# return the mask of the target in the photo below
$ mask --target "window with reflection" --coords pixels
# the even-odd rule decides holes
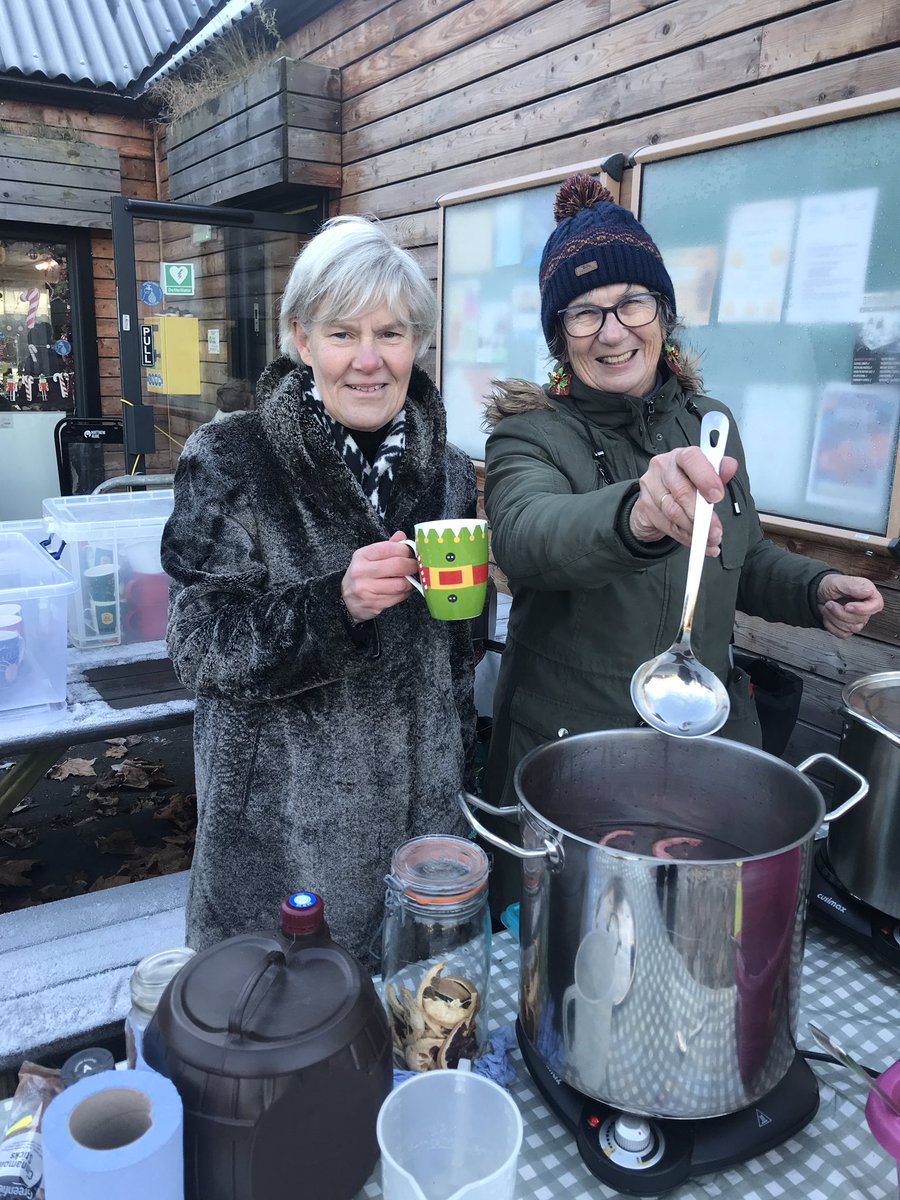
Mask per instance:
[[[0,411],[74,411],[77,388],[73,340],[68,248],[66,243],[35,241],[0,237]]]

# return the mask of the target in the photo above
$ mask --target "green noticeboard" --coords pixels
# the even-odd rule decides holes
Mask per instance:
[[[860,115],[765,136],[747,126],[746,139],[708,148],[656,148],[640,154],[640,219],[659,245],[674,283],[685,344],[699,353],[707,393],[725,402],[736,415],[758,508],[768,514],[839,528],[857,536],[895,536],[897,450],[900,421],[900,155],[900,110]]]

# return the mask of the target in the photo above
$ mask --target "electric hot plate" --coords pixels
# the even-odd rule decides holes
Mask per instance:
[[[824,838],[818,844],[813,861],[809,898],[810,910],[821,923],[844,934],[877,960],[895,971],[900,972],[900,921],[871,907],[851,894],[836,876],[830,863]]]
[[[561,1121],[573,1133],[584,1164],[604,1184],[626,1195],[659,1195],[690,1179],[740,1163],[766,1152],[806,1126],[818,1111],[819,1099],[816,1077],[798,1052],[785,1077],[770,1093],[749,1107],[724,1116],[694,1120],[650,1119],[623,1113],[585,1095],[554,1076],[516,1021],[516,1032],[523,1059],[541,1095]]]

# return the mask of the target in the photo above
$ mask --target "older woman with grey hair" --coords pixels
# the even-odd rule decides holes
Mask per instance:
[[[392,243],[379,225],[356,216],[332,219],[298,256],[283,298],[280,323],[282,356],[267,367],[258,383],[257,409],[196,430],[183,450],[176,476],[174,511],[163,536],[163,562],[172,579],[168,646],[179,677],[197,693],[195,723],[198,829],[187,910],[188,942],[197,949],[244,930],[272,928],[283,895],[303,887],[322,894],[334,937],[371,966],[377,961],[385,876],[393,848],[414,835],[458,830],[454,795],[464,780],[474,740],[473,665],[469,623],[434,621],[406,578],[415,566],[403,541],[417,522],[474,515],[475,483],[471,461],[447,442],[444,406],[434,384],[416,362],[429,345],[436,319],[435,296],[412,256]]]

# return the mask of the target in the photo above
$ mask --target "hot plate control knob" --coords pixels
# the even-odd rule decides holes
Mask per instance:
[[[644,1119],[626,1114],[622,1114],[616,1119],[613,1131],[613,1138],[615,1142],[622,1150],[634,1154],[640,1154],[649,1149],[653,1141],[653,1137],[650,1124]]]

